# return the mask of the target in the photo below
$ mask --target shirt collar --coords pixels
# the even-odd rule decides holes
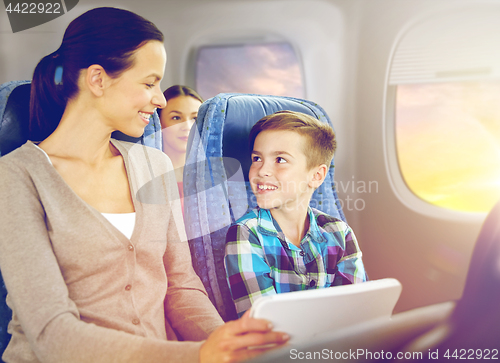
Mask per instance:
[[[280,240],[284,242],[285,238],[284,234],[278,224],[272,216],[270,210],[258,208],[258,223],[257,228],[258,232],[267,235],[279,238]],[[321,232],[316,220],[315,214],[311,208],[312,207],[308,207],[308,214],[310,223],[309,228],[304,238],[309,238],[317,242],[321,243],[326,241]]]
[[[314,241],[319,243],[326,242],[326,239],[321,232],[320,228],[317,223],[316,219],[317,213],[314,213],[314,212],[311,207],[308,207],[308,213],[310,220],[310,224],[308,232],[307,231],[306,236],[310,235],[308,236]]]

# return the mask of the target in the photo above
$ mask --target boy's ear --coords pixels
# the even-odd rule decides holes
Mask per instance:
[[[85,77],[85,81],[89,89],[95,96],[99,97],[103,95],[104,91],[110,80],[110,78],[107,74],[103,67],[97,64],[93,64],[87,68]]]
[[[317,189],[323,182],[326,177],[327,171],[328,173],[328,168],[324,163],[313,169],[313,173],[312,178],[309,183],[309,186],[314,189]]]

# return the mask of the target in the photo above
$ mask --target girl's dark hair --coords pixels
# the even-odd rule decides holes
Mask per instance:
[[[34,141],[41,141],[51,134],[60,122],[67,102],[77,94],[80,71],[94,64],[101,65],[110,77],[117,77],[124,71],[132,67],[134,60],[133,55],[135,51],[148,41],[154,40],[163,42],[163,35],[153,23],[132,12],[116,8],[106,7],[91,9],[72,21],[66,29],[61,46],[54,52],[41,59],[34,71],[31,88],[30,111],[30,139]]]
[[[193,89],[187,86],[179,85],[173,85],[164,91],[163,94],[167,102],[171,99],[175,98],[179,96],[189,96],[194,98],[198,100],[202,103],[204,102],[201,96]],[[158,109],[158,111],[161,115],[161,109]]]

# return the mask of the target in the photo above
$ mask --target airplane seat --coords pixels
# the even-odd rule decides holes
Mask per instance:
[[[226,279],[223,261],[225,249],[225,235],[230,225],[246,213],[250,209],[257,206],[248,181],[248,172],[251,162],[248,137],[251,128],[260,118],[281,110],[299,111],[308,114],[333,127],[332,123],[322,108],[313,102],[296,98],[245,94],[227,93],[218,95],[204,102],[200,107],[195,127],[191,130],[184,174],[184,210],[186,226],[194,267],[201,279],[213,303],[225,321],[236,319],[237,316]],[[344,215],[337,194],[334,181],[334,164],[333,160],[324,183],[315,192],[311,201],[311,206],[345,221]]]
[[[432,352],[438,350],[442,352],[450,351],[450,355],[456,350],[466,350],[466,355],[469,356],[469,349],[479,351],[483,354],[490,350],[489,360],[492,356],[491,350],[499,348],[498,343],[500,335],[500,311],[498,307],[500,303],[500,202],[498,202],[487,216],[476,242],[470,262],[468,274],[462,296],[458,302],[449,319],[432,330],[409,343],[404,349],[412,351]]]
[[[0,124],[0,157],[10,152],[25,143],[28,138],[29,122],[29,102],[31,86],[29,81],[12,81],[0,85],[0,113],[1,117]]]
[[[31,86],[31,81],[27,80],[20,81],[11,81],[0,85],[0,157],[5,155],[24,144],[29,139],[29,105]],[[144,135],[140,138],[132,138],[119,132],[114,132],[113,137],[122,140],[141,143],[162,150],[161,129],[160,119],[155,111],[152,122],[146,127]],[[10,340],[10,335],[7,331],[7,327],[12,315],[12,311],[7,305],[5,300],[7,293],[3,279],[0,272],[0,357]]]
[[[30,81],[12,81],[0,85],[0,156],[5,155],[23,144],[28,138],[29,103],[30,91]],[[12,316],[12,312],[6,303],[7,290],[0,272],[0,352],[3,352],[10,340],[10,334],[6,331]]]

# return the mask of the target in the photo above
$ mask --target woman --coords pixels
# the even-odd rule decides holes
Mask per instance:
[[[98,8],[81,15],[67,27],[60,49],[39,61],[33,76],[30,112],[31,140],[42,141],[37,145],[31,141],[0,159],[0,266],[8,292],[7,302],[14,312],[9,328],[12,338],[3,356],[5,362],[159,362],[164,361],[183,362],[236,361],[260,354],[263,350],[246,349],[250,346],[271,343],[283,344],[288,337],[271,331],[267,322],[247,317],[227,324],[222,323],[192,268],[170,161],[162,152],[143,146],[109,139],[114,130],[139,138],[155,109],[164,107],[166,102],[159,87],[166,61],[162,34],[152,23],[133,13],[115,8]]]
[[[183,204],[183,173],[186,157],[187,142],[189,133],[191,128],[195,122],[198,114],[198,110],[203,101],[196,91],[186,86],[174,85],[165,90],[163,94],[167,102],[166,107],[162,109],[159,113],[162,130],[163,150],[170,158],[174,167],[176,180],[177,180],[181,202]]]

